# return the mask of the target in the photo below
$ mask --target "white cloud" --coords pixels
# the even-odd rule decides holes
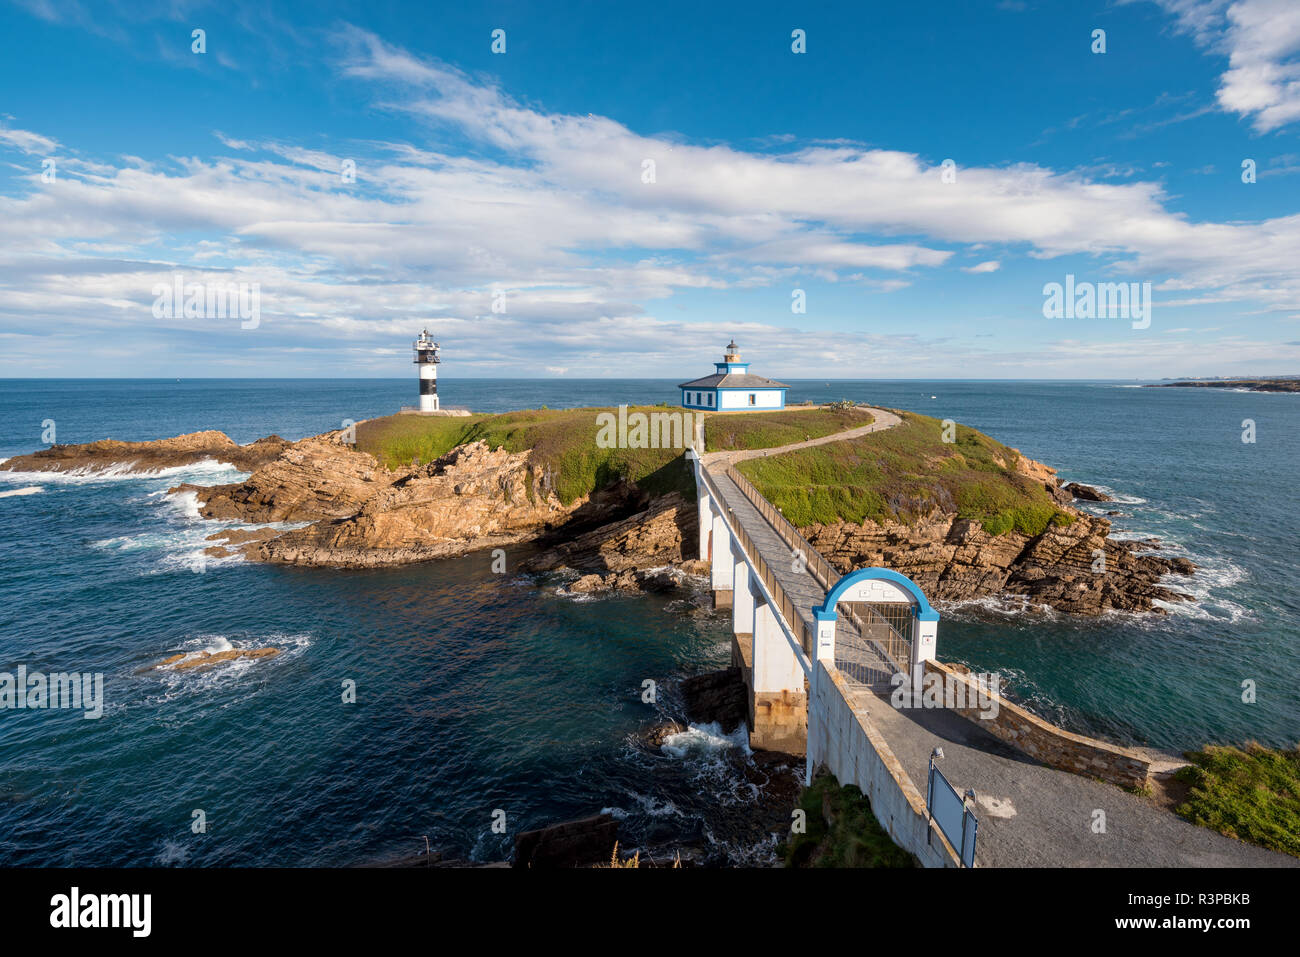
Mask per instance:
[[[1177,18],[1179,29],[1192,35],[1199,45],[1228,58],[1228,68],[1220,79],[1217,98],[1222,109],[1251,118],[1257,132],[1269,132],[1300,119],[1300,3],[1289,0],[1155,0]]]
[[[936,162],[912,153],[839,143],[772,153],[644,136],[609,118],[546,113],[443,64],[418,59],[358,30],[344,33],[343,73],[373,83],[376,99],[452,134],[414,143],[301,145],[248,140],[236,130],[216,134],[219,156],[71,163],[55,189],[32,182],[24,195],[0,197],[0,333],[51,329],[109,335],[128,361],[147,336],[208,337],[211,362],[223,362],[218,346],[248,353],[249,337],[180,320],[161,324],[150,315],[151,288],[178,270],[198,278],[261,283],[265,355],[299,354],[304,362],[347,362],[360,373],[392,369],[387,346],[409,338],[413,324],[435,324],[441,342],[478,374],[542,367],[557,374],[607,375],[610,356],[637,353],[647,374],[676,374],[682,355],[713,354],[727,336],[748,331],[787,376],[828,363],[848,376],[885,366],[918,374],[963,374],[958,346],[902,337],[842,336],[846,348],[824,357],[809,332],[762,323],[680,323],[656,316],[654,307],[678,292],[750,289],[813,277],[855,284],[865,296],[921,287],[955,256],[999,255],[962,269],[987,274],[1012,257],[1092,256],[1098,273],[1150,281],[1190,302],[1250,301],[1266,309],[1300,310],[1300,215],[1253,222],[1197,223],[1169,210],[1160,184],[1097,182],[1078,170],[1060,172],[1030,164],[959,168],[956,183],[943,183]],[[356,159],[357,181],[348,184],[338,175],[343,158]],[[641,180],[643,159],[656,160],[656,182]],[[506,313],[491,312],[496,288],[506,292]],[[1042,299],[1034,286],[1025,295],[1035,312]],[[1013,372],[995,356],[980,360]],[[469,140],[463,152],[442,144]]]
[[[57,141],[48,137],[27,130],[8,128],[0,126],[0,144],[20,151],[29,155],[43,155],[48,156],[54,153],[60,148]]]

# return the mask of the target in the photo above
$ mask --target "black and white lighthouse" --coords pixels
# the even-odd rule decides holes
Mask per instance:
[[[413,344],[415,355],[414,362],[419,366],[420,394],[419,411],[424,412],[439,412],[439,402],[437,392],[437,366],[440,362],[438,343],[431,339],[426,328]]]

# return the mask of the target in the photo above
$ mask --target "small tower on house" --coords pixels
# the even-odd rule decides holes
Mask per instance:
[[[439,401],[437,393],[437,366],[440,362],[439,344],[431,339],[426,328],[413,344],[415,356],[414,361],[419,367],[420,395],[419,411],[424,412],[439,412]]]

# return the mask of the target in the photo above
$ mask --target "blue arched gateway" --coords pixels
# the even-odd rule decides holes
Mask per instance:
[[[880,667],[907,673],[918,690],[924,675],[925,661],[934,659],[939,615],[931,606],[921,589],[907,576],[889,569],[873,567],[853,571],[841,577],[827,594],[823,603],[812,609],[817,625],[816,658],[832,664],[837,660],[835,641],[840,604],[850,605],[845,611],[856,627],[864,644],[881,662]],[[861,612],[852,606],[867,606]]]

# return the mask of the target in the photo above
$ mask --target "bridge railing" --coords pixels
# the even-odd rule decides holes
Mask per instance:
[[[733,520],[731,524],[735,534],[768,592],[778,602],[779,610],[807,655],[812,657],[815,638],[798,609],[789,598],[741,523]],[[713,498],[721,506],[727,501],[717,487],[707,469],[701,464],[700,471]]]
[[[723,471],[793,552],[802,553],[805,567],[822,589],[828,592],[842,575],[799,532],[796,527],[731,464],[727,464]],[[892,618],[865,604],[860,606],[846,605],[842,614],[855,626],[862,641],[870,645],[896,670],[906,673],[910,666],[911,640]],[[872,639],[872,624],[885,627],[887,637],[883,642]],[[811,648],[811,639],[807,640],[806,648]]]
[[[823,589],[828,591],[841,576],[812,545],[808,543],[788,519],[759,492],[733,465],[727,464],[724,472],[736,485],[749,501],[769,523],[779,536],[793,552],[802,553],[805,567]]]

